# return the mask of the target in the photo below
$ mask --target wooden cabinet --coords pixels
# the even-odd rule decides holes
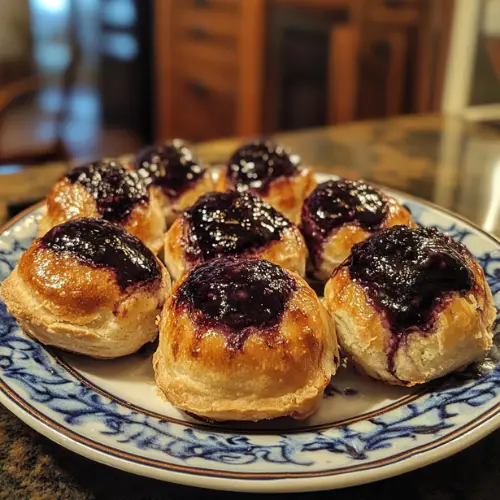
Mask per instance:
[[[415,25],[419,22],[423,5],[426,0],[363,0],[362,5],[365,18],[374,24],[384,25],[395,24],[400,26],[409,25]]]
[[[156,6],[157,88],[158,115],[157,128],[159,138],[180,136],[193,142],[227,136],[256,134],[260,131],[262,63],[264,55],[264,40],[263,33],[265,0],[244,1],[238,0],[157,0]]]
[[[451,18],[452,0],[280,0],[156,0],[156,39],[158,138],[181,136],[194,142],[225,136],[253,136],[265,133],[415,112],[428,112],[437,106],[440,80],[432,71],[436,65],[444,66],[445,31],[440,41],[435,28],[436,9],[448,9]],[[434,22],[432,37],[429,27]]]
[[[325,104],[329,96],[328,77],[329,51],[329,38],[332,25],[345,22],[347,16],[341,11],[325,11],[303,8],[271,2],[269,6],[267,25],[267,61],[263,101],[264,113],[264,131],[270,133],[274,131],[310,127],[327,121],[328,110]]]
[[[265,132],[316,126],[409,113],[429,112],[438,109],[448,35],[447,30],[453,9],[452,0],[268,0],[272,6],[268,28],[274,32],[268,36],[269,51],[266,76],[270,91],[264,98],[266,112]],[[443,29],[440,37],[436,36],[436,18],[440,18]],[[294,42],[297,46],[290,49]]]
[[[402,114],[409,110],[406,105],[410,99],[412,91],[412,82],[408,80],[409,69],[415,64],[415,59],[409,56],[410,35],[406,30],[399,27],[391,27],[381,26],[366,33],[359,47],[359,73],[358,80],[364,83],[358,87],[357,98],[357,106],[353,117],[360,119],[365,119]]]
[[[272,87],[278,85],[278,89],[274,89],[266,107],[275,116],[266,116],[266,131],[318,126],[355,120],[395,115],[413,111],[416,69],[418,61],[417,29],[428,7],[427,0],[354,0],[350,2],[325,2],[315,4],[297,0],[270,0],[274,6],[271,22],[276,33],[268,39],[270,43],[268,69]],[[290,60],[283,56],[287,51],[287,47],[294,38],[302,47],[297,49],[297,54],[309,51],[305,64],[298,55]],[[299,78],[302,92],[290,92],[290,81],[286,76],[289,71],[301,71]],[[278,111],[272,111],[273,101],[278,101]],[[294,108],[293,113],[285,111]]]
[[[172,89],[177,105],[172,108],[173,134],[194,141],[205,140],[234,135],[236,122],[236,99],[234,93],[217,87],[201,76],[195,77],[175,75],[172,82]]]

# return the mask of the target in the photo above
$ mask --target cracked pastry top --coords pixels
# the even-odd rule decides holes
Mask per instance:
[[[23,330],[43,343],[74,352],[98,358],[114,358],[135,352],[144,344],[155,339],[158,332],[156,321],[164,302],[166,293],[170,286],[170,278],[165,268],[158,259],[141,241],[118,226],[101,219],[82,218],[68,221],[51,229],[42,237],[36,239],[22,256],[14,270],[2,284],[1,295],[9,311],[17,320]]]

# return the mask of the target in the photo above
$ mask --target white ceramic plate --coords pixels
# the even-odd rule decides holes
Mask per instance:
[[[97,361],[47,348],[26,336],[0,302],[0,401],[27,424],[54,441],[86,457],[130,472],[163,480],[207,488],[262,492],[301,491],[336,488],[378,480],[424,466],[467,447],[500,426],[500,369],[479,376],[472,370],[414,389],[391,387],[359,376],[348,368],[342,368],[326,392],[320,410],[307,421],[299,422],[283,419],[260,424],[210,425],[192,420],[163,400],[156,391],[151,364],[152,347],[130,357],[112,361]],[[437,226],[465,244],[483,266],[498,308],[500,304],[500,242],[461,219],[424,203],[398,194],[420,224]],[[42,209],[35,207],[12,221],[0,236],[0,281],[8,275],[37,232],[37,221]]]

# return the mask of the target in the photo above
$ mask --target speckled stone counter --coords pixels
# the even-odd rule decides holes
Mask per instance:
[[[279,135],[278,140],[302,156],[304,162],[321,170],[352,178],[361,177],[432,201],[464,216],[490,232],[500,235],[500,132],[454,119],[446,119],[436,116],[421,116],[362,123]],[[138,477],[93,462],[66,450],[33,431],[4,408],[0,406],[0,499],[107,499],[228,499],[235,498],[236,494],[189,488]],[[469,500],[491,500],[500,498],[500,432],[497,431],[470,448],[441,462],[413,472],[377,483],[339,491],[291,495],[290,498],[316,499],[341,499]],[[37,201],[46,194],[53,182],[67,169],[67,165],[54,164],[46,167],[17,168],[0,171],[0,217],[3,221],[19,207]],[[239,141],[231,139],[202,144],[197,147],[198,156],[215,165],[223,163]],[[240,500],[252,495],[237,494]]]

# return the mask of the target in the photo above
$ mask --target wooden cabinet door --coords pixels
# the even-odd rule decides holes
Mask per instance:
[[[328,122],[329,62],[330,31],[333,26],[347,21],[346,10],[337,10],[323,11],[319,9],[309,9],[304,1],[304,7],[298,8],[274,2],[270,6],[268,25],[267,75],[264,93],[264,114],[265,132],[271,133],[280,130],[288,130],[319,126],[323,126]]]
[[[197,141],[226,136],[251,136],[261,132],[262,86],[262,68],[264,56],[264,24],[266,0],[155,0],[155,48],[158,104],[157,127],[158,140],[179,135]]]
[[[330,33],[329,77],[328,82],[328,120],[330,124],[338,124],[364,118],[373,118],[401,114],[405,108],[405,100],[407,96],[408,40],[408,31],[397,27],[366,33],[362,39],[360,32],[350,25],[341,25],[333,28]]]
[[[355,120],[357,115],[359,84],[359,73],[360,69],[359,60],[360,38],[358,30],[349,25],[338,25],[330,31],[330,39],[328,73],[328,124],[334,124],[343,123]]]
[[[359,77],[360,83],[358,93],[358,108],[357,119],[363,119],[376,118],[386,116],[391,116],[404,113],[409,105],[408,99],[411,95],[411,83],[408,77],[409,60],[408,55],[409,45],[412,41],[412,31],[398,26],[375,26],[370,32],[366,33],[360,48],[359,66],[360,64]]]

